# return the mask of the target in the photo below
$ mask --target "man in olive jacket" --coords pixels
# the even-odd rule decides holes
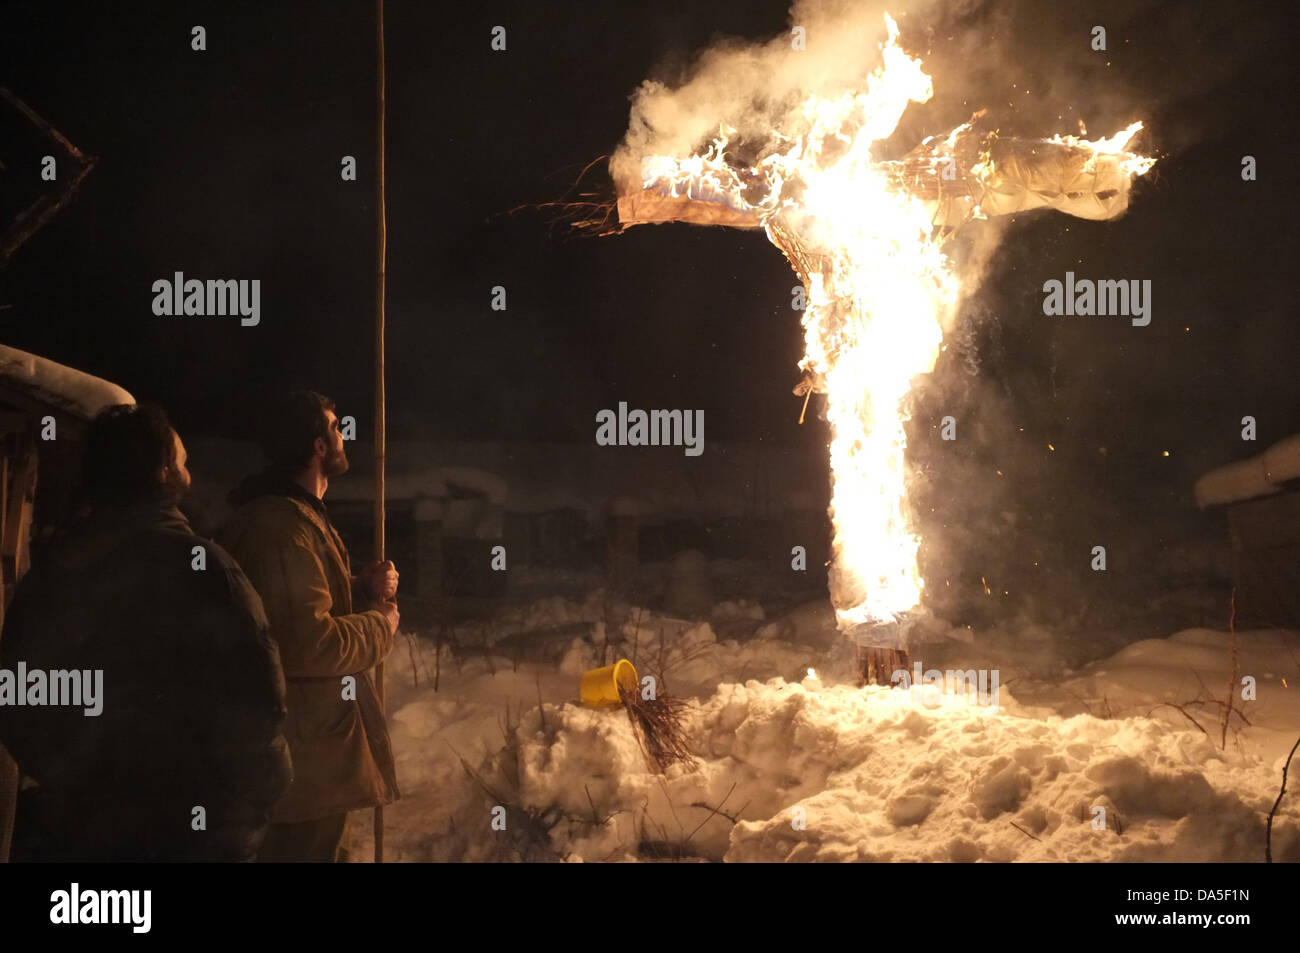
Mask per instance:
[[[0,638],[0,669],[78,673],[82,680],[81,705],[0,705],[0,737],[26,775],[38,784],[19,796],[13,860],[76,862],[99,861],[253,861],[259,849],[275,802],[288,789],[292,768],[281,728],[285,717],[284,681],[261,601],[230,555],[193,532],[176,505],[189,485],[185,448],[160,408],[124,405],[108,408],[92,423],[85,445],[82,492],[90,513],[42,550],[18,587]]]
[[[388,731],[371,672],[391,652],[399,618],[396,603],[397,573],[391,563],[371,565],[354,580],[345,546],[330,522],[323,499],[330,478],[346,471],[348,463],[333,402],[314,392],[295,392],[266,410],[261,444],[272,464],[261,473],[245,479],[230,497],[238,509],[217,538],[234,555],[261,596],[279,649],[287,685],[287,735],[296,775],[288,793],[276,808],[259,861],[337,861],[349,811],[390,803],[399,797]]]

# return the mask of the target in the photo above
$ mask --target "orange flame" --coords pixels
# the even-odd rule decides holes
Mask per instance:
[[[881,47],[881,63],[868,77],[865,90],[833,97],[809,96],[787,119],[788,130],[773,130],[767,153],[746,167],[727,162],[735,131],[724,124],[705,151],[689,157],[649,156],[642,160],[643,187],[665,195],[723,203],[760,221],[773,241],[793,233],[804,253],[795,264],[806,284],[805,354],[799,366],[823,384],[827,394],[826,416],[830,424],[834,569],[832,592],[841,629],[890,621],[919,604],[923,583],[916,564],[920,538],[909,529],[906,509],[904,401],[916,376],[932,371],[941,347],[943,323],[957,305],[961,289],[935,223],[933,206],[910,192],[869,153],[873,144],[892,135],[909,103],[929,101],[934,88],[920,61],[900,49],[896,22],[886,14],[888,39]],[[1110,138],[1091,142],[1068,136],[1047,141],[1090,151],[1093,157],[1120,152],[1142,127],[1136,123]],[[1124,174],[1142,174],[1155,161],[1124,153]],[[978,180],[993,171],[985,154],[964,172]],[[965,123],[942,140],[948,148],[972,127]]]

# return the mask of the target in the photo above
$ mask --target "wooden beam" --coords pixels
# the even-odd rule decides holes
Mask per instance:
[[[6,87],[0,85],[0,98],[9,103],[41,132],[71,157],[75,173],[69,178],[64,178],[62,187],[37,199],[31,206],[19,213],[0,237],[0,263],[6,261],[14,252],[70,202],[82,182],[97,163],[96,157],[85,155],[49,123],[40,116]]]

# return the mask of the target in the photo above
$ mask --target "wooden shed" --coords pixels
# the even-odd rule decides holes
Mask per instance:
[[[1300,629],[1300,434],[1278,442],[1259,455],[1218,468],[1202,476],[1195,484],[1196,503],[1203,508],[1221,507],[1226,510],[1233,561],[1233,581],[1235,589],[1236,622],[1237,626]]]
[[[82,441],[90,420],[106,405],[135,403],[129,392],[107,381],[14,348],[0,345],[0,582],[3,586],[3,598],[0,602],[0,625],[17,583],[28,568],[32,544],[69,518]],[[0,862],[8,860],[19,777],[14,763],[0,746]]]

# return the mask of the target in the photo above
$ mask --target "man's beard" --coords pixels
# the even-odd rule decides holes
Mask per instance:
[[[323,475],[328,478],[341,475],[349,469],[349,462],[344,448],[340,446],[337,453],[331,452],[323,462],[322,469]]]

